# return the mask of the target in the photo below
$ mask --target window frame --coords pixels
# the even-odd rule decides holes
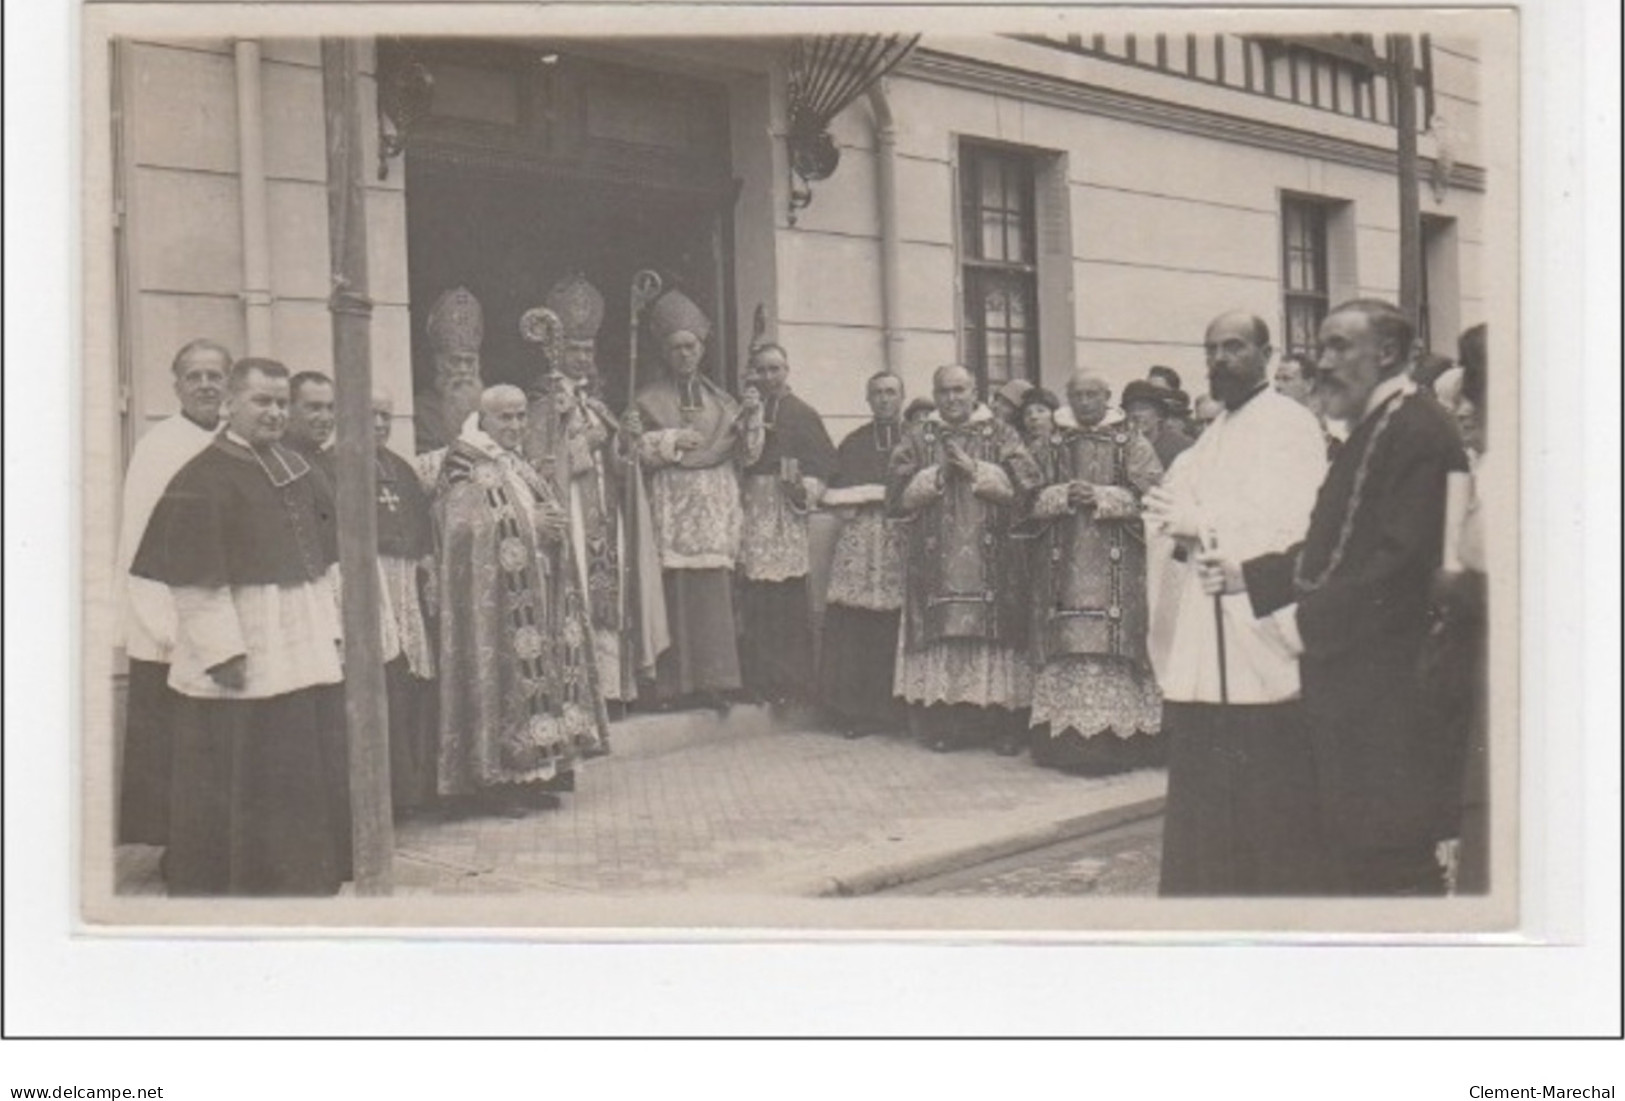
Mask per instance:
[[[1019,378],[1036,383],[1041,377],[1041,344],[1039,267],[1037,161],[1034,152],[996,143],[964,139],[958,146],[959,261],[962,315],[960,328],[963,360],[972,371],[982,394],[1010,379]],[[1014,311],[1006,304],[1003,326],[989,326],[987,305],[988,293],[1001,288],[1021,299],[1025,312],[1018,326],[1012,319]],[[987,256],[985,232],[988,214],[997,214],[1002,222],[1001,255]],[[999,187],[1004,200],[990,203],[983,185],[985,166],[992,163],[1000,168]],[[995,374],[991,354],[1003,342],[1002,374]],[[1019,203],[1009,198],[1019,194]]]
[[[1315,354],[1319,326],[1330,310],[1330,245],[1329,222],[1333,204],[1321,198],[1294,193],[1282,193],[1280,203],[1281,230],[1282,354]],[[1306,342],[1295,342],[1293,320],[1306,308],[1312,319]],[[1310,286],[1297,286],[1294,273],[1299,268],[1295,261],[1306,256],[1300,268],[1308,273]],[[1294,212],[1304,229],[1303,241],[1295,244],[1293,230]]]

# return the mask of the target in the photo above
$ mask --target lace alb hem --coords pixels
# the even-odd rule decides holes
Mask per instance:
[[[1070,656],[1050,661],[1038,674],[1033,685],[1031,727],[1048,724],[1052,738],[1071,730],[1088,738],[1109,731],[1122,739],[1137,733],[1160,733],[1162,696],[1150,671],[1138,669],[1118,659],[1083,656]]]
[[[951,640],[935,644],[918,651],[907,650],[902,643],[904,632],[900,632],[894,694],[914,704],[965,704],[1019,708],[1027,706],[1032,696],[1033,681],[1030,663],[1023,652],[977,640]]]

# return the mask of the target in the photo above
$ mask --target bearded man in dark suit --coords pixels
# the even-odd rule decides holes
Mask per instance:
[[[1351,432],[1320,489],[1303,544],[1236,564],[1216,552],[1200,555],[1204,588],[1211,593],[1246,591],[1258,617],[1295,604],[1294,622],[1301,642],[1302,695],[1314,751],[1320,818],[1334,851],[1333,890],[1354,895],[1426,895],[1443,893],[1443,876],[1433,850],[1446,835],[1456,782],[1448,738],[1427,719],[1419,662],[1428,629],[1428,584],[1441,559],[1448,473],[1467,469],[1458,430],[1442,407],[1409,377],[1414,327],[1393,304],[1357,299],[1333,309],[1320,328],[1319,388],[1329,417],[1346,420]]]

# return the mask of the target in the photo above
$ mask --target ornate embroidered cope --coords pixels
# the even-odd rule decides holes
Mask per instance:
[[[439,785],[442,794],[465,793],[482,787],[545,780],[565,769],[579,752],[600,745],[607,731],[586,609],[566,545],[546,531],[545,522],[562,511],[551,484],[517,454],[499,449],[478,429],[466,432],[446,453],[435,507],[440,533],[442,701]]]

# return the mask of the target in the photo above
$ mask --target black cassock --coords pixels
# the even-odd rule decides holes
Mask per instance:
[[[1254,558],[1243,566],[1254,612],[1261,616],[1294,603],[1305,650],[1300,659],[1303,701],[1316,761],[1316,786],[1322,824],[1341,864],[1338,889],[1359,894],[1429,893],[1439,888],[1432,846],[1447,835],[1459,785],[1451,764],[1460,757],[1444,732],[1429,721],[1421,676],[1421,652],[1427,634],[1430,583],[1441,557],[1448,473],[1467,469],[1457,429],[1437,401],[1423,391],[1393,394],[1360,423],[1336,458],[1317,497],[1305,541],[1291,551]]]
[[[180,697],[175,717],[169,840],[164,873],[171,895],[333,895],[350,873],[350,830],[342,694],[335,651],[329,649],[326,662],[301,662],[282,618],[240,622],[249,683],[239,694],[197,687],[214,655],[185,640],[210,635],[206,624],[177,599],[181,626],[171,676]],[[218,608],[236,608],[232,616],[247,616],[238,594],[279,590],[285,610],[303,590],[321,580],[336,560],[335,508],[329,482],[296,453],[273,444],[256,452],[222,436],[179,471],[156,506],[130,572],[192,594],[232,593]],[[333,647],[337,638],[309,638],[309,645]],[[246,607],[263,610],[278,604],[252,603]],[[331,601],[331,590],[321,586],[319,597]]]

